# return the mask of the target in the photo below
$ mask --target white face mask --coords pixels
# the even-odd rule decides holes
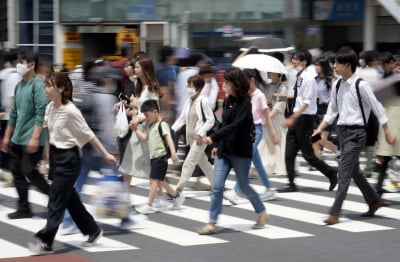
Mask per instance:
[[[304,69],[303,68],[303,67],[299,65],[300,66],[296,66],[295,69],[298,73],[299,72]]]
[[[266,80],[265,78],[265,82],[268,86],[269,85],[273,83],[273,80],[269,78],[267,78]]]
[[[196,91],[194,88],[186,88],[187,93],[190,97],[194,97],[192,96],[196,95],[197,92]]]
[[[31,69],[29,69],[27,64],[23,64],[19,63],[16,65],[16,69],[17,73],[21,75],[22,77],[26,75],[30,70]]]

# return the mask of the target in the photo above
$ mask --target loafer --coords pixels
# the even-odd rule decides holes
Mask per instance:
[[[383,206],[383,201],[381,199],[376,202],[376,203],[369,206],[369,210],[366,212],[360,215],[363,217],[370,217],[374,216],[375,212],[382,206]]]
[[[326,219],[325,218],[324,223],[326,223],[326,225],[333,225],[339,223],[339,216],[335,215],[331,215]]]

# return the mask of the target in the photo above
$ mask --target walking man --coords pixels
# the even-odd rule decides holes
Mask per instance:
[[[355,73],[357,62],[357,55],[353,50],[347,47],[342,47],[337,53],[334,69],[338,75],[343,76],[339,84],[333,85],[332,95],[327,112],[323,120],[313,135],[319,134],[330,124],[331,124],[339,114],[338,122],[340,141],[340,146],[342,154],[341,160],[339,164],[339,184],[334,203],[330,210],[330,216],[324,222],[328,225],[332,225],[339,222],[339,217],[343,202],[346,196],[352,177],[355,183],[362,193],[365,200],[369,207],[369,210],[360,216],[369,217],[374,215],[378,208],[382,206],[382,201],[376,192],[367,181],[364,175],[360,172],[359,163],[360,153],[366,142],[366,131],[356,89],[356,84],[358,77]],[[383,127],[386,141],[390,144],[394,144],[396,139],[389,130],[387,123],[388,119],[380,102],[378,102],[369,84],[364,80],[359,83],[359,92],[361,97],[363,109],[365,113],[365,119],[368,119],[371,111],[376,115],[379,122]]]
[[[9,115],[9,119],[2,141],[1,150],[10,154],[10,169],[14,179],[14,183],[19,197],[16,211],[7,215],[10,219],[31,218],[32,214],[28,200],[28,191],[30,183],[34,185],[44,194],[48,194],[49,190],[49,186],[43,175],[38,172],[38,162],[40,161],[45,144],[47,140],[47,135],[42,129],[45,111],[48,101],[45,97],[44,92],[44,82],[36,76],[36,72],[38,65],[38,58],[36,54],[24,50],[19,52],[16,70],[22,77],[22,81],[18,84],[14,93],[14,103]]]
[[[293,63],[298,71],[296,83],[294,89],[294,99],[295,103],[292,114],[285,120],[285,125],[289,128],[286,139],[285,160],[289,184],[284,187],[276,190],[281,193],[298,191],[294,182],[295,174],[295,159],[299,150],[301,150],[303,156],[308,163],[326,176],[330,180],[329,190],[332,191],[337,183],[337,169],[326,164],[326,163],[315,156],[310,139],[312,133],[314,128],[314,123],[317,111],[317,88],[315,80],[315,72],[314,68],[310,67],[313,58],[307,49],[297,51],[293,58]]]

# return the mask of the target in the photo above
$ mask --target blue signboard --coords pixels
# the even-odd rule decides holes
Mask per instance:
[[[329,1],[315,1],[313,5],[313,12],[314,20],[343,20],[362,19],[364,18],[364,14],[365,0],[333,0]]]

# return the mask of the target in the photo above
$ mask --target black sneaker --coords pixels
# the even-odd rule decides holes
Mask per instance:
[[[94,245],[103,234],[103,230],[100,228],[99,227],[99,231],[93,234],[90,234],[87,240],[88,241],[83,242],[82,246],[90,246]]]
[[[17,219],[32,218],[32,213],[29,211],[18,210],[12,213],[9,213],[8,216],[9,219]]]
[[[295,192],[297,191],[297,187],[294,185],[286,185],[285,187],[278,189],[277,188],[277,192],[282,193],[291,192]]]
[[[34,253],[36,255],[45,255],[54,253],[53,249],[51,247],[39,240],[35,243],[28,242],[28,249]]]

